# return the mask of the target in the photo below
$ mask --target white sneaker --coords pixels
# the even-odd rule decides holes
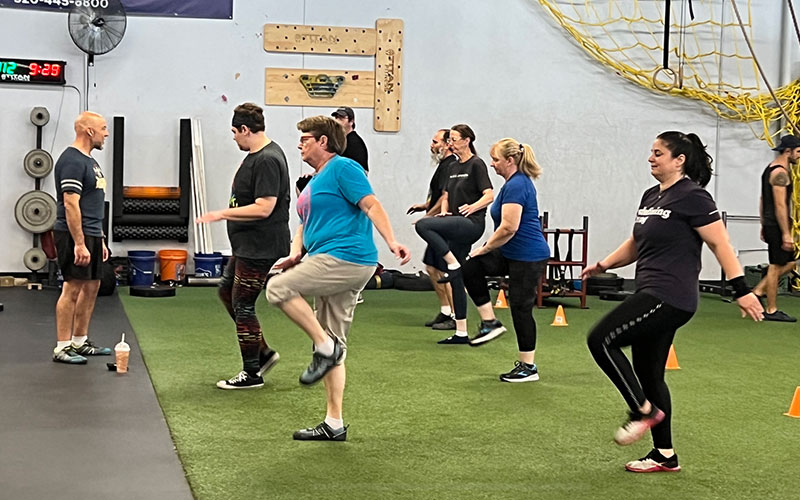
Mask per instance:
[[[618,445],[623,446],[629,445],[641,439],[648,430],[662,421],[665,416],[664,412],[654,407],[649,415],[642,415],[631,412],[629,420],[615,432],[614,440]]]

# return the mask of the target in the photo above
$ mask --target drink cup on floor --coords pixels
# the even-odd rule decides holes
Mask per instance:
[[[127,373],[128,369],[128,364],[130,352],[130,347],[125,341],[125,335],[123,332],[121,341],[115,346],[116,364],[118,373]]]

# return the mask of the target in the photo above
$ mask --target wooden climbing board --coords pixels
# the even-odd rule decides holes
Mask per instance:
[[[373,128],[378,131],[399,131],[401,123],[402,91],[402,55],[403,21],[399,19],[378,19],[374,28],[273,24],[266,24],[264,28],[264,50],[272,52],[284,52],[368,56],[375,56],[375,71],[324,70],[304,68],[266,68],[265,101],[267,105],[346,107],[374,108]],[[310,96],[301,80],[335,78],[341,76],[345,77],[334,96]]]
[[[375,73],[371,71],[315,70],[292,68],[266,68],[266,80],[265,102],[269,105],[302,106],[329,106],[334,107],[345,106],[363,108],[373,108],[375,99]],[[330,98],[316,98],[309,96],[301,81],[301,75],[321,75],[330,77],[343,76],[344,81],[336,95]]]

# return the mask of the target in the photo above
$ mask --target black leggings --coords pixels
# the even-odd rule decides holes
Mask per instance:
[[[243,362],[243,369],[249,373],[254,374],[259,370],[259,350],[267,350],[268,346],[263,337],[261,327],[255,312],[255,303],[264,287],[268,273],[276,259],[250,259],[234,256],[229,259],[223,274],[218,291],[219,296],[236,325],[237,336]]]
[[[443,271],[448,271],[442,257],[451,251],[458,261],[463,265],[469,253],[472,244],[482,236],[485,222],[483,218],[477,220],[458,215],[437,217],[424,217],[415,224],[416,231],[428,244],[434,255],[437,262],[436,267]],[[466,295],[462,274],[456,274],[451,281],[456,320],[466,319]]]
[[[665,413],[665,419],[651,430],[655,448],[672,449],[671,426],[671,402],[669,390],[664,379],[666,361],[676,330],[690,320],[694,313],[675,308],[648,294],[637,292],[600,320],[589,333],[587,344],[596,362],[618,389],[633,413],[638,411],[646,399]],[[624,346],[631,346],[633,367],[621,350]]]
[[[534,262],[527,262],[512,260],[503,256],[499,249],[466,261],[463,268],[465,286],[473,302],[477,306],[485,305],[491,301],[487,283],[486,276],[509,276],[508,302],[520,352],[529,352],[535,350],[537,337],[536,324],[532,313],[539,281],[547,263],[547,259]]]

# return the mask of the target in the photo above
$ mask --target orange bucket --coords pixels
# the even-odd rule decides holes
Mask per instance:
[[[185,276],[185,268],[188,255],[186,250],[168,249],[166,250],[160,250],[158,253],[160,264],[160,281],[182,281]]]

